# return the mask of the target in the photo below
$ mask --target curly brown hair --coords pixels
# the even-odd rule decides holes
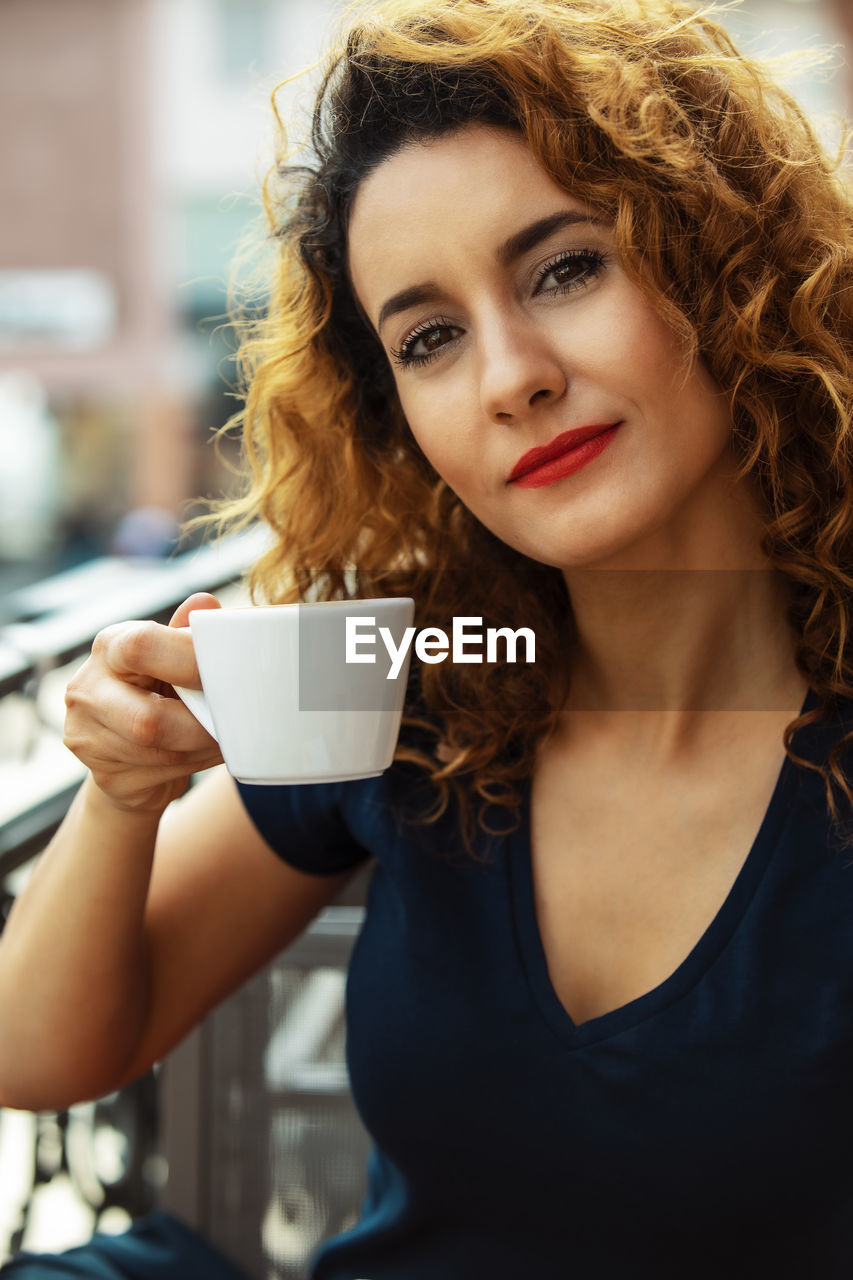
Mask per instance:
[[[830,811],[838,819],[835,791],[853,801],[839,756],[853,734],[836,743],[825,768],[794,753],[793,735],[853,693],[851,588],[853,556],[851,201],[802,110],[755,61],[742,55],[712,15],[675,0],[385,0],[355,21],[327,64],[314,112],[310,163],[291,164],[282,127],[280,159],[265,184],[265,207],[278,249],[268,307],[245,327],[239,358],[248,391],[240,421],[250,476],[245,495],[224,509],[229,523],[262,519],[275,534],[275,544],[252,571],[254,597],[272,601],[391,594],[414,595],[420,626],[445,624],[455,613],[481,615],[485,626],[531,626],[537,635],[536,664],[432,665],[415,673],[406,722],[424,730],[398,750],[428,771],[440,814],[454,793],[469,817],[476,797],[481,822],[489,804],[516,806],[519,783],[531,775],[537,747],[554,726],[567,691],[566,661],[575,633],[563,574],[504,545],[475,520],[420,454],[402,416],[388,360],[360,311],[347,276],[347,228],[355,194],[368,172],[402,147],[476,122],[516,130],[554,181],[613,220],[618,252],[631,278],[683,342],[688,359],[701,356],[730,401],[740,474],[756,484],[767,517],[762,549],[788,582],[797,667],[820,697],[820,707],[788,724],[783,739],[789,756],[823,775]]]

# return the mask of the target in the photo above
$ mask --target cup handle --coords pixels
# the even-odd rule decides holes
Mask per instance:
[[[175,691],[186,706],[208,733],[218,742],[218,737],[214,727],[208,703],[202,691],[173,685]]]

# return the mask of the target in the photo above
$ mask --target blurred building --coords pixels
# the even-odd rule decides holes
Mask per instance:
[[[233,410],[218,372],[227,345],[203,319],[224,315],[226,282],[235,246],[257,213],[258,181],[271,156],[269,94],[276,82],[314,61],[334,6],[295,0],[4,0],[0,7],[0,163],[4,177],[0,245],[0,392],[7,428],[0,436],[0,503],[9,510],[5,527],[0,520],[0,570],[31,560],[32,572],[105,549],[125,515],[142,508],[151,518],[130,523],[134,536],[178,522],[195,496],[228,486],[209,445],[210,433]],[[25,451],[21,440],[33,413],[33,396],[41,406],[39,448]]]

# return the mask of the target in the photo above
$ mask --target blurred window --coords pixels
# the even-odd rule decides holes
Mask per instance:
[[[271,0],[219,0],[219,57],[222,74],[228,79],[246,83],[246,73],[250,69],[262,75],[270,73],[276,69],[272,7]]]
[[[52,344],[79,349],[99,347],[114,336],[117,305],[113,285],[102,272],[86,269],[63,268],[57,269],[0,270],[0,350],[11,349],[31,344]]]

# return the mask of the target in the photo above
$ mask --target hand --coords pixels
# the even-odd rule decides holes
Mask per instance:
[[[90,769],[94,783],[117,809],[158,815],[185,790],[191,774],[222,762],[219,746],[194,718],[174,692],[172,684],[201,688],[190,634],[187,629],[189,610],[221,607],[214,596],[198,592],[179,606],[167,627],[153,622],[133,621],[109,626],[96,636],[90,656],[70,681],[66,694],[65,745]]]

